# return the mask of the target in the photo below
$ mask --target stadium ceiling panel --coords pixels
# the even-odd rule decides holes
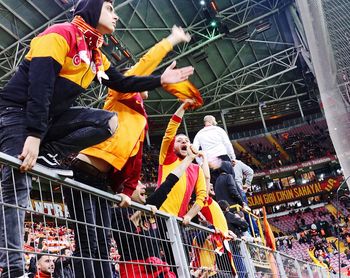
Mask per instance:
[[[175,59],[178,66],[194,65],[195,73],[191,80],[200,90],[204,99],[203,107],[191,113],[190,127],[196,129],[200,128],[202,116],[207,113],[219,113],[223,114],[228,126],[246,122],[260,121],[261,115],[268,120],[272,117],[279,117],[291,113],[300,113],[300,107],[306,112],[317,105],[315,94],[315,84],[310,76],[310,67],[301,32],[295,32],[293,17],[294,1],[282,0],[133,0],[126,1],[116,0],[115,5],[119,18],[118,27],[112,38],[106,38],[105,52],[116,66],[122,68],[132,65],[156,43],[169,34],[173,25],[183,26],[193,36],[190,43],[176,46],[157,69],[158,74]],[[71,9],[76,0],[0,0],[0,87],[4,86],[16,69],[18,64],[25,54],[31,38],[52,24],[72,19]],[[162,89],[151,91],[145,104],[150,118],[150,126],[156,128],[164,125],[168,118],[163,116],[172,114],[178,106],[177,100]],[[95,85],[87,93],[79,99],[79,103],[86,106],[101,107],[106,93],[105,88]]]

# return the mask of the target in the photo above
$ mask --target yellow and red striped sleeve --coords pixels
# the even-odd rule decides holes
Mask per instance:
[[[182,119],[179,117],[175,115],[173,115],[169,122],[164,136],[162,142],[159,157],[159,165],[168,164],[170,164],[174,162],[177,158],[176,154],[175,154],[173,149],[174,147],[174,140],[178,129],[181,123]]]

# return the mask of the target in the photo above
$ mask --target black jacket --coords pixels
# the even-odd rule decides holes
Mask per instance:
[[[233,170],[230,162],[223,161],[220,170],[219,168],[220,175],[217,177],[214,188],[216,199],[218,201],[222,200],[226,200],[230,205],[238,204],[242,206],[243,205],[243,201],[241,196],[238,190],[236,183],[232,174],[230,174]]]
[[[229,230],[230,230],[235,233],[238,237],[241,237],[245,231],[246,232],[248,229],[248,223],[239,216],[236,214],[232,213],[228,211],[229,212],[224,212],[225,217],[228,225]]]

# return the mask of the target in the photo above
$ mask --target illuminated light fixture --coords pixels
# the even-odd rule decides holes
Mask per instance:
[[[274,120],[272,119],[277,119],[281,117],[281,115],[274,115],[269,118],[269,119]]]
[[[116,45],[120,45],[119,41],[112,35],[113,36],[110,36],[111,41]]]
[[[131,58],[131,54],[127,51],[129,50],[123,49],[122,48],[122,52],[125,57],[130,58]]]
[[[206,5],[206,1],[204,0],[202,0],[199,2],[201,6],[205,6]]]
[[[218,26],[218,22],[215,20],[211,20],[210,22],[210,26],[214,28]]]

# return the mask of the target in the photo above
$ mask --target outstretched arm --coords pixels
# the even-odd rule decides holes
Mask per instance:
[[[164,84],[169,84],[176,83],[187,80],[189,76],[193,74],[194,68],[190,66],[176,69],[176,63],[175,61],[170,65],[168,66],[161,76],[124,76],[113,67],[109,67],[106,71],[106,73],[109,79],[102,79],[103,85],[120,92],[136,92],[150,90],[159,87]]]
[[[124,75],[127,76],[135,75],[138,76],[146,76],[152,74],[155,69],[156,69],[163,59],[173,48],[177,44],[184,42],[188,42],[191,38],[189,34],[185,32],[182,28],[174,25],[170,35],[159,42],[149,49],[146,54],[144,54],[136,64],[126,71]],[[123,93],[110,89],[105,104],[105,109],[109,110],[109,107],[113,106],[113,100],[126,99],[133,97],[134,93]]]
[[[133,66],[125,73],[126,76],[133,75],[148,75],[152,73],[162,60],[174,46],[180,43],[185,42],[190,42],[191,36],[187,33],[180,27],[174,25],[172,28],[171,34],[166,38],[156,44]]]
[[[182,103],[181,105],[174,114],[170,120],[163,138],[160,150],[159,159],[159,165],[163,165],[166,159],[170,159],[171,161],[176,160],[176,156],[173,151],[173,148],[174,140],[177,130],[178,129],[180,125],[186,109],[189,105],[193,103],[193,101],[189,99]]]

